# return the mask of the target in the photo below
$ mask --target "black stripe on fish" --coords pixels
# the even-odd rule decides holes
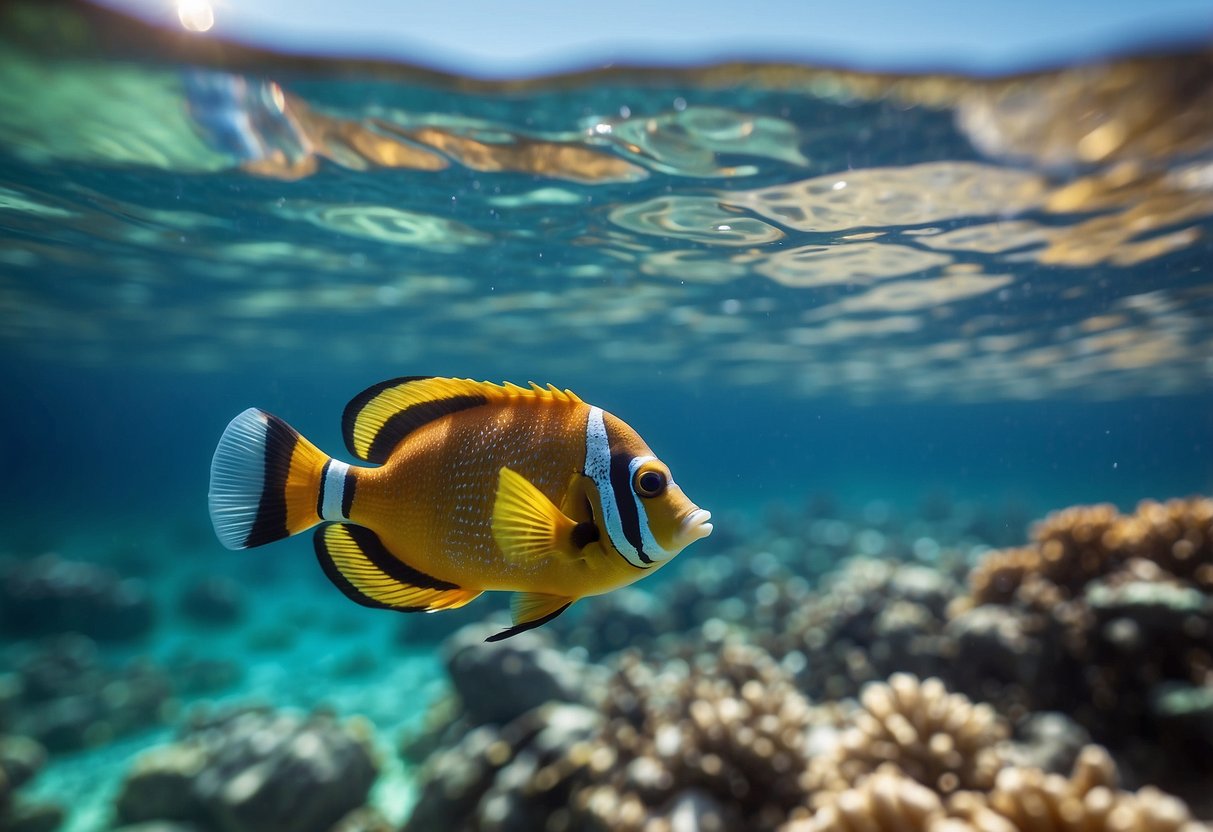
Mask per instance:
[[[328,474],[333,460],[330,457],[325,463],[320,475],[320,486],[318,492],[316,511],[317,516],[323,519],[324,515],[323,507],[324,507],[326,487]]]
[[[357,589],[337,568],[332,558],[328,553],[324,537],[325,533],[323,525],[316,530],[314,537],[314,547],[318,561],[326,577],[349,599],[363,606],[378,609],[394,609],[390,605],[379,602],[367,596]],[[423,611],[425,607],[418,607],[407,611]]]
[[[630,465],[633,455],[626,453],[612,453],[610,465],[610,480],[623,531],[627,540],[636,550],[641,561],[647,565],[654,562],[643,550],[643,544],[640,528],[640,520],[630,480]]]
[[[266,422],[265,450],[264,454],[265,464],[261,491],[256,518],[243,545],[247,548],[258,546],[289,536],[287,523],[286,485],[290,469],[290,462],[298,441],[298,434],[282,420],[270,417]]]
[[[570,601],[547,615],[535,620],[512,626],[504,630],[485,639],[486,642],[497,642],[511,637],[540,626],[554,619],[568,609],[572,602]]]
[[[370,562],[382,572],[396,582],[425,589],[442,590],[450,590],[461,589],[458,585],[434,577],[418,570],[395,557],[383,544],[378,536],[371,529],[347,523],[347,533]]]
[[[354,468],[350,468],[345,475],[342,499],[342,507],[341,509],[343,517],[349,518],[351,509],[355,494],[357,485],[357,478],[353,469]]]
[[[412,431],[423,425],[447,415],[486,404],[488,399],[482,395],[463,395],[423,402],[406,408],[396,413],[388,419],[374,437],[367,452],[367,459],[371,462],[381,464],[386,461],[394,448]]]
[[[392,379],[376,384],[364,390],[352,399],[344,409],[342,419],[342,434],[350,453],[360,458],[361,456],[356,449],[354,441],[354,430],[358,415],[369,402],[385,390],[412,382],[426,380],[432,376],[411,376]]]

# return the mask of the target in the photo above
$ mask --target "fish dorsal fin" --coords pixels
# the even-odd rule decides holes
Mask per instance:
[[[317,557],[326,575],[350,599],[365,606],[412,612],[458,608],[482,594],[479,590],[467,589],[425,573],[409,565],[392,554],[372,530],[351,524],[335,523],[318,529],[314,540]]]
[[[562,513],[560,509],[532,483],[522,475],[507,467],[502,467],[499,472],[499,481],[492,514],[492,532],[499,547],[507,559],[528,562],[556,554],[580,557],[580,552],[573,545],[573,533],[577,523]]]
[[[532,383],[526,388],[507,383],[501,385],[464,379],[419,376],[393,379],[370,387],[351,400],[343,414],[343,435],[350,452],[359,458],[374,463],[383,463],[402,439],[422,425],[456,412],[478,406],[523,398],[555,402],[576,403],[581,401],[574,393],[549,385],[545,388]]]
[[[518,592],[511,597],[511,615],[514,626],[487,638],[487,642],[496,642],[542,625],[556,618],[570,606],[575,599],[570,597],[538,593]]]

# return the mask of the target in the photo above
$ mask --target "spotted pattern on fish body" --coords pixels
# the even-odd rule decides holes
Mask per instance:
[[[217,535],[228,548],[259,546],[328,521],[315,535],[316,554],[326,575],[345,594],[362,605],[407,611],[431,611],[461,607],[485,591],[512,591],[514,626],[492,638],[496,641],[551,620],[579,598],[604,593],[634,581],[666,563],[684,547],[712,532],[709,513],[695,506],[672,480],[669,470],[628,424],[566,390],[433,377],[404,377],[374,385],[354,398],[343,413],[343,433],[351,453],[377,467],[359,467],[328,457],[276,416],[251,408],[232,420],[219,442],[211,472],[210,509]]]

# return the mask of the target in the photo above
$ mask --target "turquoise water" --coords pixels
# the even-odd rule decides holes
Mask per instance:
[[[226,421],[249,405],[277,413],[328,452],[341,455],[340,412],[351,396],[383,378],[421,374],[557,384],[628,420],[672,468],[688,493],[716,515],[717,535],[688,551],[645,590],[694,582],[713,558],[745,560],[813,512],[880,536],[859,536],[836,552],[973,562],[984,550],[1025,543],[1029,521],[1069,505],[1110,502],[1128,513],[1139,502],[1213,490],[1213,67],[1206,53],[1114,62],[1013,79],[893,78],[789,66],[605,72],[498,85],[385,65],[312,62],[182,42],[70,5],[7,4],[0,16],[0,351],[4,351],[0,497],[7,532],[0,553],[18,564],[50,551],[141,581],[157,610],[156,624],[137,638],[101,645],[105,663],[143,654],[170,665],[183,651],[231,662],[239,679],[206,693],[178,692],[161,725],[201,698],[309,708],[322,703],[372,719],[388,767],[374,794],[394,824],[403,821],[416,782],[393,750],[398,732],[448,693],[437,638],[504,606],[495,598],[426,621],[437,633],[411,639],[396,616],[352,606],[324,581],[303,539],[251,553],[226,553],[213,538],[205,510],[209,459]],[[146,728],[57,753],[31,791],[47,799],[87,793],[66,829],[104,829],[130,756],[169,737],[168,728]],[[246,613],[223,627],[191,622],[179,598],[201,576],[222,576],[237,585]],[[16,632],[2,643],[9,672],[38,642]],[[584,648],[565,630],[560,649]]]

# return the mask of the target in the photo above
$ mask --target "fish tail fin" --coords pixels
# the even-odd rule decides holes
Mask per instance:
[[[348,465],[325,455],[284,421],[264,411],[252,407],[235,417],[224,430],[211,464],[209,500],[210,517],[219,540],[229,549],[252,548],[302,532],[325,520],[342,520],[347,516],[355,485],[355,475]]]

